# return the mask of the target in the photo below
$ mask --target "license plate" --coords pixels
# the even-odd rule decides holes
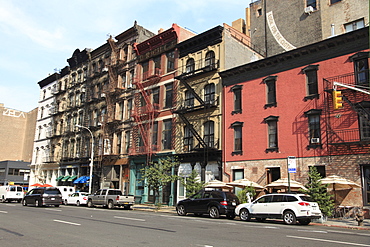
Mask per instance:
[[[55,198],[51,198],[51,200],[55,200]]]
[[[232,202],[232,205],[235,206],[236,206],[236,202]]]

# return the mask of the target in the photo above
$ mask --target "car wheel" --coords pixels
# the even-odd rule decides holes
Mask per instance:
[[[64,204],[64,205],[68,205],[68,203],[67,199],[65,199]]]
[[[61,205],[58,204],[53,206],[58,207]]]
[[[91,200],[89,200],[87,204],[88,207],[91,208],[93,207],[93,204]]]
[[[219,218],[220,214],[219,215],[219,211],[217,207],[214,206],[210,208],[209,213],[209,214],[211,218],[215,218],[215,219]]]
[[[36,207],[40,207],[41,205],[40,201],[39,200],[35,200],[35,205]]]
[[[302,225],[306,225],[310,224],[311,220],[312,219],[301,219],[297,221]]]
[[[242,209],[240,212],[240,219],[244,221],[250,221],[251,217],[250,219],[250,214],[248,210],[249,209]]]
[[[111,199],[108,203],[107,207],[109,208],[107,209],[113,209],[114,207],[113,201]]]
[[[78,200],[77,199],[76,206],[80,206],[80,201]]]
[[[130,205],[126,206],[128,205],[124,206],[124,209],[129,210],[131,209],[131,206]]]
[[[266,220],[266,218],[257,218],[255,219],[259,222],[265,222]]]
[[[283,216],[283,220],[285,224],[289,225],[296,224],[296,217],[294,213],[295,212],[293,212],[289,210],[285,212],[284,212]]]
[[[180,216],[185,216],[187,213],[185,208],[184,205],[178,205],[176,209],[177,210],[177,214]]]
[[[27,206],[27,204],[26,200],[23,200],[22,203],[23,206]]]

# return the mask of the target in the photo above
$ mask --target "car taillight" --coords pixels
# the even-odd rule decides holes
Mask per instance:
[[[118,196],[117,195],[116,200],[119,201],[120,196]]]
[[[83,197],[83,200],[87,200],[87,197]]]
[[[226,201],[221,201],[220,204],[226,206],[228,205],[228,202]]]
[[[299,202],[298,204],[301,206],[310,206],[310,204],[306,202]]]

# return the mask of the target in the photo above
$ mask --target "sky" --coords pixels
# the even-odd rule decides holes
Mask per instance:
[[[67,60],[77,48],[81,50],[88,48],[95,49],[105,43],[109,35],[116,36],[133,26],[135,19],[138,24],[155,33],[161,28],[167,30],[175,23],[198,34],[224,23],[231,25],[232,21],[241,18],[245,19],[245,8],[249,7],[250,0],[143,0],[139,1],[113,0],[102,1],[94,0],[0,0],[0,102],[7,108],[27,112],[31,111],[38,106],[40,89],[37,83],[57,71],[68,65]]]

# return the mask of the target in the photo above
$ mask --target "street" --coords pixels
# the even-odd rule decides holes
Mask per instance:
[[[293,226],[284,225],[281,221],[269,221],[264,223],[254,222],[243,222],[238,219],[230,220],[224,218],[212,219],[207,216],[197,217],[190,215],[183,217],[168,213],[160,213],[134,210],[93,208],[71,206],[49,207],[25,207],[18,203],[0,203],[0,246],[4,247],[11,246],[120,246],[231,246],[315,246],[323,245],[327,247],[336,246],[370,246],[370,231],[365,231],[326,227],[314,225],[304,226],[297,225]]]

